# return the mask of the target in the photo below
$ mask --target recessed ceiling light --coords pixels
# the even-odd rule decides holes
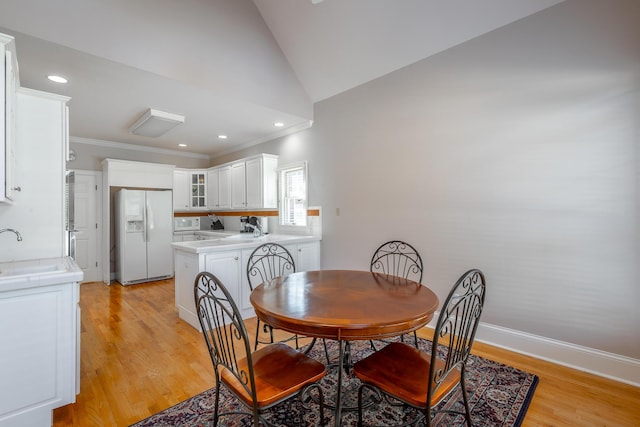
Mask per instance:
[[[49,75],[47,78],[52,81],[58,83],[66,83],[68,82],[66,78],[60,76],[54,75]]]
[[[282,122],[275,122],[274,125],[276,127],[283,127],[284,125],[284,123]]]
[[[181,147],[187,147],[187,144],[181,143],[179,143],[178,146]]]
[[[227,139],[227,135],[221,135],[223,134],[217,136],[219,137],[217,138],[222,139]]]

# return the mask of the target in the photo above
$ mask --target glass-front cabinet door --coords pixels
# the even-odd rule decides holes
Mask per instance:
[[[196,172],[192,172],[191,177],[191,208],[207,208],[206,199],[206,171],[198,171]]]

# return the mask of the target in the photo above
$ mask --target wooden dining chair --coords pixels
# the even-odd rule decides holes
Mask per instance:
[[[373,391],[377,398],[391,397],[421,411],[416,423],[424,418],[427,426],[431,426],[431,416],[436,406],[453,391],[456,386],[460,386],[465,411],[442,410],[446,412],[453,412],[464,416],[468,427],[471,427],[472,423],[465,383],[465,369],[484,304],[486,283],[484,275],[480,270],[472,269],[463,274],[451,290],[443,305],[436,325],[430,354],[401,342],[392,343],[354,364],[353,372],[362,382],[358,394],[358,425],[362,426],[362,413],[365,390]]]
[[[273,243],[266,243],[257,247],[250,255],[248,260],[246,273],[250,289],[253,292],[254,287],[262,283],[267,282],[278,276],[283,276],[295,272],[295,264],[292,255],[286,248],[279,244]],[[260,331],[261,321],[257,317],[254,349],[257,349],[259,344],[269,344],[274,342],[273,329],[270,325],[263,324],[263,329],[265,333],[269,333],[270,340],[266,341],[260,340]],[[298,336],[294,335],[280,341],[282,342],[295,341],[296,349],[298,348]]]
[[[423,264],[422,259],[417,250],[411,244],[398,240],[393,240],[382,244],[376,250],[371,258],[370,267],[370,271],[400,277],[421,283],[423,274]],[[414,330],[414,344],[418,349],[418,341],[417,334]],[[370,341],[371,345],[374,350],[376,349],[374,342]],[[400,338],[404,341],[404,335]]]
[[[204,337],[214,369],[216,386],[213,416],[213,427],[217,426],[221,417],[234,414],[244,414],[253,416],[253,427],[259,427],[260,423],[271,425],[263,415],[264,411],[289,399],[298,396],[306,402],[310,400],[317,401],[319,405],[319,418],[321,426],[325,424],[323,392],[317,382],[324,377],[326,370],[324,365],[299,351],[283,343],[274,343],[252,352],[250,340],[237,306],[227,289],[212,273],[202,272],[197,275],[194,285],[194,295],[197,313]],[[219,412],[220,390],[224,385],[248,410],[239,412],[235,406],[230,412]],[[313,390],[317,391],[317,396],[311,396]]]

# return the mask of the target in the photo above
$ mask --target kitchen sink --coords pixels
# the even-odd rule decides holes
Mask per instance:
[[[0,269],[0,276],[7,277],[12,276],[35,275],[62,271],[66,271],[66,267],[61,264],[46,264],[42,265],[13,266]]]
[[[0,292],[31,287],[44,286],[58,284],[78,282],[82,281],[83,275],[82,271],[70,257],[58,257],[54,258],[50,258],[27,260],[3,262],[0,263]]]

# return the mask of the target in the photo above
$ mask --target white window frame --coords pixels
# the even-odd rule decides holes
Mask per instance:
[[[277,169],[278,175],[278,198],[279,220],[279,226],[282,231],[299,232],[297,233],[304,232],[306,233],[309,227],[308,208],[308,166],[307,161],[302,161],[284,166]],[[289,217],[285,214],[287,201],[285,188],[286,184],[285,174],[302,169],[304,182],[303,187],[304,196],[299,199],[302,201],[302,209],[304,209],[304,224],[293,224],[285,220]]]

